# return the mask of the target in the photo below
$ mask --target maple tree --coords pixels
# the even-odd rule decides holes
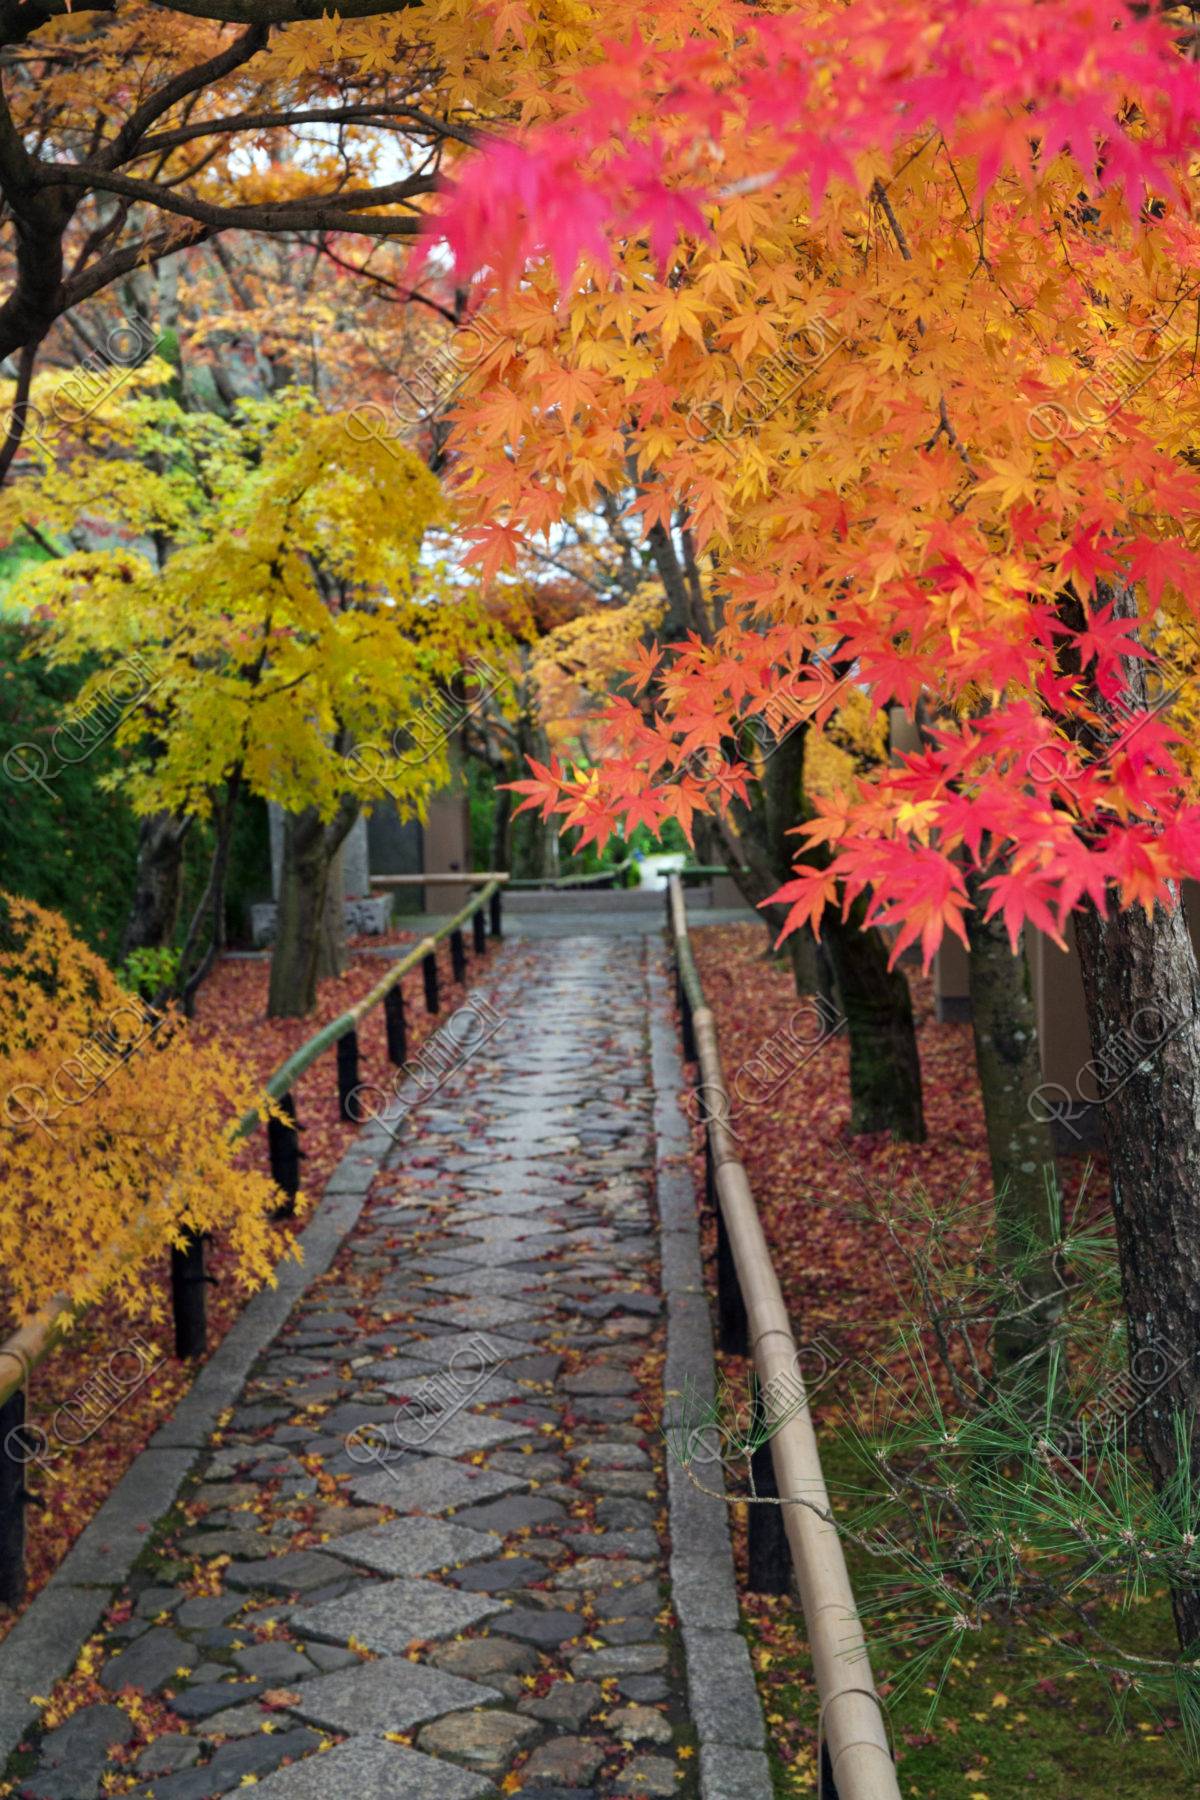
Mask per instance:
[[[154,1013],[120,987],[106,964],[72,937],[59,916],[13,895],[0,895],[0,1059],[5,1097],[0,1148],[4,1172],[0,1216],[5,1311],[16,1322],[63,1295],[78,1307],[107,1296],[129,1316],[163,1317],[161,1262],[166,1249],[213,1230],[226,1233],[238,1279],[251,1286],[272,1280],[278,1249],[270,1220],[279,1195],[267,1175],[235,1168],[229,1121],[254,1108],[264,1116],[272,1107],[231,1054],[212,1042],[197,1044],[177,1015]]]
[[[232,419],[184,411],[161,388],[162,368],[151,363],[87,420],[79,443],[36,478],[11,485],[4,503],[11,518],[31,518],[48,542],[91,527],[95,547],[67,550],[30,572],[24,596],[43,622],[31,645],[53,664],[98,659],[75,704],[83,720],[124,669],[140,672],[115,727],[114,741],[129,753],[118,779],[140,816],[219,820],[210,884],[183,947],[182,991],[192,993],[222,939],[224,870],[234,806],[242,790],[281,804],[292,840],[274,968],[273,1011],[312,1010],[320,923],[331,860],[362,807],[386,796],[411,816],[448,776],[446,744],[434,741],[415,754],[397,739],[398,722],[417,717],[441,684],[495,641],[495,626],[474,604],[472,584],[453,576],[431,549],[426,533],[445,517],[439,486],[413,451],[352,433],[343,414],[324,414],[303,389],[238,404]],[[203,925],[212,916],[205,954],[190,967]]]
[[[720,629],[674,645],[657,676],[655,718],[617,704],[601,778],[550,765],[530,799],[599,838],[621,817],[689,821],[747,778],[738,737],[781,691],[809,687],[808,715],[821,720],[823,659],[849,666],[876,704],[918,711],[924,747],[817,803],[798,871],[779,891],[792,930],[852,905],[929,959],[946,929],[967,941],[969,917],[1000,920],[1015,951],[1027,922],[1057,939],[1074,911],[1095,1057],[1111,1056],[1137,1007],[1156,1006],[1179,1027],[1104,1106],[1133,1355],[1168,1342],[1182,1357],[1163,1404],[1143,1420],[1150,1466],[1165,1485],[1178,1467],[1177,1423],[1200,1398],[1196,1295],[1200,1290],[1200,979],[1178,902],[1178,882],[1200,875],[1200,812],[1170,706],[1148,705],[1144,670],[1166,620],[1182,628],[1195,612],[1197,263],[1195,166],[1200,80],[1169,19],[1135,8],[1087,4],[817,4],[675,8],[650,26],[630,9],[605,14],[612,37],[559,76],[529,134],[507,138],[459,172],[440,223],[464,271],[488,265],[508,291],[499,308],[505,343],[475,375],[460,439],[485,567],[502,567],[520,541],[634,469],[643,524],[670,526],[678,506],[725,592]],[[1200,1588],[1175,1595],[1182,1640],[1200,1637]],[[703,775],[689,761],[699,745],[720,760]]]

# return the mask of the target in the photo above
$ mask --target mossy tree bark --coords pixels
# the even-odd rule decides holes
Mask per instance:
[[[857,1134],[884,1130],[905,1141],[922,1142],[925,1137],[920,1067],[910,995],[904,972],[887,967],[889,948],[878,930],[864,926],[865,902],[858,901],[846,922],[835,912],[825,914],[820,945],[806,930],[791,935],[793,968],[798,994],[819,994],[839,1007],[845,1019],[850,1046],[851,1130]],[[791,877],[798,841],[793,832],[804,816],[804,767],[807,727],[795,726],[774,747],[764,764],[762,781],[750,790],[750,806],[734,801],[730,809],[733,830],[724,829],[731,863],[745,866],[735,877],[744,896],[755,906]],[[774,934],[783,923],[787,909],[772,906],[763,915]]]
[[[121,946],[121,954],[124,959],[135,949],[159,948],[172,944],[178,924],[182,891],[184,843],[193,818],[161,811],[142,819],[140,824],[134,892]]]
[[[332,820],[323,822],[315,808],[285,815],[281,880],[276,937],[271,961],[268,1012],[269,1017],[306,1017],[316,1008],[319,963],[331,866],[359,811],[356,797],[344,796]]]
[[[1061,1286],[1055,1270],[1052,1247],[1059,1231],[1054,1200],[1057,1188],[1054,1148],[1046,1115],[1034,1113],[1033,1096],[1041,1081],[1036,1015],[1023,942],[1014,956],[1001,916],[984,921],[985,895],[969,880],[973,908],[966,918],[970,945],[969,980],[976,1063],[983,1103],[994,1191],[997,1269],[1006,1291],[1005,1316],[998,1324],[992,1343],[996,1372],[1026,1381],[1032,1394],[1045,1393],[1046,1351],[1060,1311]]]
[[[1075,917],[1094,1063],[1104,1074],[1101,1097],[1137,1415],[1136,1424],[1157,1486],[1164,1489],[1180,1470],[1180,1443],[1189,1467],[1193,1494],[1200,1488],[1200,1210],[1200,974],[1182,906],[1169,913],[1157,906],[1149,920],[1139,907],[1104,918],[1089,907]],[[1173,1592],[1173,1608],[1181,1646],[1194,1653],[1200,1648],[1200,1587],[1199,1583]],[[1192,1516],[1182,1527],[1195,1533],[1199,1522]]]

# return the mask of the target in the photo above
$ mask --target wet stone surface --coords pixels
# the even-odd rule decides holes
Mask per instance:
[[[166,1524],[154,1533],[131,1587],[110,1609],[86,1705],[42,1741],[17,1793],[42,1800],[95,1800],[106,1791],[162,1800],[204,1800],[251,1785],[268,1800],[465,1800],[506,1792],[584,1800],[698,1792],[680,1651],[669,1604],[666,1477],[658,1428],[665,1317],[660,1298],[643,944],[640,939],[567,938],[504,946],[475,977],[504,1026],[421,1105],[387,1156],[354,1232],[266,1350]]]

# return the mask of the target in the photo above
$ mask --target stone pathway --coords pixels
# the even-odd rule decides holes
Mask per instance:
[[[45,1737],[16,1791],[32,1800],[89,1800],[118,1791],[156,1800],[206,1800],[250,1784],[268,1800],[460,1800],[515,1791],[553,1800],[697,1795],[697,1764],[682,1657],[667,1585],[667,1486],[658,1427],[665,1330],[659,1275],[643,940],[586,938],[504,947],[487,978],[501,1026],[402,1129],[349,1240],[258,1362],[243,1394],[111,1611],[92,1671],[103,1691],[144,1695],[131,1714],[97,1697]]]

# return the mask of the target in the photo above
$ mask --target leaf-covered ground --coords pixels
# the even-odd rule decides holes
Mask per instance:
[[[923,1076],[928,1142],[918,1147],[849,1134],[848,1048],[843,1035],[822,1044],[764,1103],[736,1109],[733,1122],[798,1341],[818,1340],[832,1363],[886,1360],[900,1308],[882,1230],[861,1214],[864,1185],[901,1192],[917,1181],[946,1208],[989,1199],[991,1189],[970,1025],[935,1022],[931,983],[910,969]],[[1200,1793],[1177,1755],[1174,1724],[1130,1714],[1131,1730],[1113,1737],[1111,1703],[1099,1687],[1061,1675],[1035,1620],[983,1636],[950,1673],[942,1703],[929,1723],[930,1694],[920,1689],[893,1703],[890,1714],[903,1794],[917,1800],[1010,1800],[1034,1794],[1060,1800],[1107,1800],[1118,1764],[1124,1784],[1162,1800]],[[745,1595],[745,1506],[738,1506],[734,1521],[745,1621],[767,1717],[778,1795],[811,1795],[815,1788],[817,1708],[802,1616],[792,1599]],[[704,990],[716,1015],[727,1084],[737,1092],[737,1075],[785,1025],[798,1005],[788,968],[766,957],[766,934],[755,925],[694,929],[693,943]],[[840,1511],[862,1474],[833,1427],[848,1394],[836,1375],[818,1392],[814,1408],[828,1485]],[[1171,1654],[1174,1640],[1165,1598],[1152,1595],[1132,1623],[1133,1647],[1147,1654]],[[849,1548],[851,1578],[870,1632],[868,1559]],[[875,1647],[873,1666],[885,1694],[903,1669]],[[744,1365],[727,1356],[725,1373],[740,1387]],[[1063,1171],[1070,1188],[1084,1173],[1077,1159]],[[1105,1193],[1102,1168],[1088,1184],[1098,1199]],[[1128,1615],[1120,1634],[1132,1641]]]
[[[31,1466],[27,1485],[37,1498],[27,1509],[27,1603],[39,1591],[136,1456],[190,1386],[196,1367],[175,1361],[169,1305],[169,1263],[165,1252],[162,1263],[163,1317],[129,1320],[114,1306],[97,1306],[33,1374],[27,1405],[27,1422],[47,1433],[53,1454],[42,1464]],[[390,964],[376,954],[354,954],[344,978],[322,982],[317,1013],[303,1020],[270,1020],[266,1015],[268,961],[232,958],[220,962],[199,994],[195,1028],[236,1049],[257,1077],[265,1079],[287,1056],[378,982]],[[302,1133],[304,1190],[316,1196],[357,1129],[338,1117],[335,1052],[331,1050],[315,1062],[295,1085],[294,1096]],[[208,1266],[218,1281],[208,1289],[209,1351],[215,1348],[243,1308],[248,1294],[228,1279],[220,1242],[211,1246]],[[78,1427],[58,1413],[110,1366],[130,1395],[92,1432],[95,1406],[79,1414]],[[395,1075],[387,1061],[382,1006],[373,1009],[359,1030],[361,1080],[387,1084]],[[425,1011],[420,969],[405,977],[410,1059],[436,1022]],[[448,945],[438,948],[442,1017],[462,1001],[464,990],[453,983]],[[247,1165],[268,1168],[266,1133],[259,1130],[246,1146]],[[20,1613],[0,1606],[0,1638]],[[295,1227],[285,1222],[279,1226],[282,1249]],[[83,1440],[68,1448],[61,1440],[67,1437]],[[471,983],[473,958],[468,957],[467,984]]]

